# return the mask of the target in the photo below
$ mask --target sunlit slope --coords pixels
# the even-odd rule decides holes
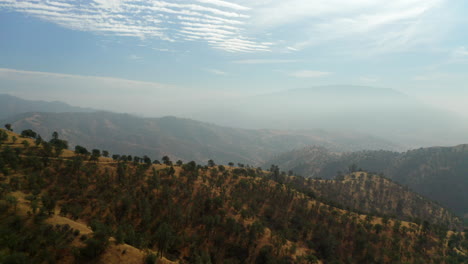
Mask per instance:
[[[321,177],[327,179],[333,179],[339,171],[346,173],[352,164],[357,169],[361,168],[365,170],[383,174],[387,177],[399,183],[407,186],[416,192],[437,202],[451,209],[461,217],[468,212],[468,179],[467,175],[468,167],[468,145],[459,145],[452,147],[436,147],[416,149],[401,153],[388,151],[365,151],[337,154],[322,148],[310,147],[289,152],[279,155],[264,164],[268,166],[274,164],[287,171],[291,170],[306,177]]]
[[[370,216],[330,206],[308,192],[295,188],[290,184],[298,179],[274,170],[270,172],[249,168],[198,165],[193,162],[180,165],[164,165],[136,162],[95,159],[87,155],[57,155],[55,142],[37,143],[15,135],[17,141],[30,141],[16,145],[10,132],[8,140],[0,145],[0,155],[3,168],[1,178],[7,213],[18,209],[8,196],[16,196],[24,203],[21,193],[30,195],[27,199],[39,202],[28,216],[32,218],[45,214],[51,223],[64,223],[71,219],[77,223],[67,222],[85,233],[89,232],[86,226],[93,228],[94,238],[84,237],[85,248],[77,250],[73,257],[96,261],[105,258],[105,254],[114,247],[112,240],[103,239],[107,236],[115,238],[116,243],[124,242],[138,249],[161,253],[164,257],[180,263],[295,263],[313,263],[319,260],[323,263],[393,263],[398,262],[449,263],[462,263],[466,252],[463,234],[453,234],[447,241],[447,228],[425,223],[421,225],[409,222]],[[112,254],[126,254],[120,245]],[[105,263],[118,263],[124,257],[110,259]],[[58,248],[44,247],[52,253]],[[142,257],[136,249],[135,257]],[[48,144],[52,144],[52,150],[48,151]],[[31,235],[31,241],[37,238]]]

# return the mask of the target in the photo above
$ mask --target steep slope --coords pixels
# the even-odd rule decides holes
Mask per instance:
[[[165,155],[169,155],[175,160],[205,162],[213,157],[220,163],[237,162],[257,165],[274,154],[312,144],[321,145],[339,151],[366,149],[397,148],[391,143],[381,139],[359,134],[334,133],[321,131],[288,131],[266,130],[248,130],[223,127],[191,120],[172,117],[156,118],[141,118],[126,114],[120,114],[105,112],[95,113],[27,113],[5,120],[4,123],[11,123],[16,131],[20,131],[31,128],[42,135],[50,135],[53,131],[57,131],[73,146],[79,143],[89,148],[94,147],[105,149],[117,154],[148,155],[153,158],[159,158]]]
[[[22,113],[31,112],[90,112],[94,110],[90,109],[84,108],[79,107],[71,106],[62,102],[55,101],[53,102],[40,101],[26,100],[13,96],[5,94],[0,94],[0,120],[17,115]]]
[[[137,248],[153,250],[178,263],[317,263],[319,259],[323,263],[462,263],[466,259],[465,238],[463,233],[451,234],[449,243],[446,229],[430,225],[418,225],[413,223],[369,217],[330,206],[312,198],[307,194],[282,183],[278,175],[256,169],[217,166],[205,167],[192,162],[178,166],[155,165],[124,161],[90,160],[88,156],[46,155],[51,144],[55,150],[56,141],[43,142],[38,145],[28,138],[29,144],[18,144],[12,141],[13,133],[8,133],[8,139],[0,145],[0,162],[5,169],[0,175],[8,194],[12,191],[32,194],[31,201],[38,199],[44,202],[38,205],[41,211],[49,212],[57,207],[61,216],[87,223],[96,231],[92,239],[86,243],[88,249],[105,249],[108,242],[102,238],[106,234],[115,237],[116,243],[125,242]],[[106,251],[79,250],[81,256],[97,259]]]
[[[322,156],[321,161],[317,162],[314,155],[311,155],[310,149],[306,148],[278,156],[272,161],[265,163],[269,165],[276,161],[282,170],[292,170],[296,173],[308,177],[319,177],[330,179],[336,176],[339,171],[344,172],[349,171],[350,165],[354,165],[355,169],[361,168],[367,171],[382,173],[387,177],[401,184],[408,186],[413,190],[422,195],[440,203],[456,212],[460,217],[468,213],[468,178],[465,174],[468,170],[468,145],[460,145],[453,147],[442,147],[422,148],[401,153],[386,151],[364,151],[340,154],[335,154],[325,151],[320,152]]]
[[[460,229],[462,225],[461,221],[450,212],[438,204],[412,192],[406,187],[400,185],[386,178],[373,174],[365,172],[355,172],[350,174],[338,176],[336,180],[325,180],[311,179],[301,182],[294,182],[298,188],[307,188],[311,190],[314,195],[332,204],[338,204],[346,208],[367,214],[388,216],[402,220],[419,222],[426,221],[432,224],[436,224],[450,227]]]

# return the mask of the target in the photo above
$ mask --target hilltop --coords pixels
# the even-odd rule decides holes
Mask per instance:
[[[75,245],[68,239],[62,240],[51,233],[42,235],[52,244],[60,241],[60,247],[42,247],[39,255],[15,243],[3,244],[2,252],[15,252],[39,263],[46,255],[56,260],[62,260],[67,257],[80,261],[105,261],[102,254],[115,244],[120,245],[124,243],[146,252],[145,260],[150,262],[158,258],[152,254],[158,254],[178,263],[319,263],[392,263],[396,262],[425,263],[462,263],[466,258],[466,241],[463,233],[448,233],[446,227],[426,223],[422,224],[366,215],[332,206],[316,198],[310,193],[293,187],[288,183],[298,178],[275,171],[265,171],[248,167],[225,167],[211,162],[207,165],[199,165],[194,162],[174,164],[166,157],[163,164],[155,164],[145,159],[125,159],[121,156],[114,159],[99,156],[95,150],[92,154],[76,154],[66,149],[67,142],[61,139],[55,134],[49,142],[25,138],[7,131],[6,137],[1,137],[0,153],[2,190],[0,203],[5,204],[0,220],[17,211],[17,202],[10,197],[22,192],[30,202],[31,212],[23,217],[24,222],[42,218],[52,222],[57,213],[62,217],[91,227],[95,234],[81,238],[84,245]],[[24,226],[24,232],[37,229],[37,225]],[[63,234],[63,227],[55,226],[55,234]],[[38,238],[30,233],[29,240]]]

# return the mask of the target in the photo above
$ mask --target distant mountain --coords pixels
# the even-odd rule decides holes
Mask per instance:
[[[276,154],[311,144],[320,145],[338,151],[347,151],[367,149],[397,149],[398,147],[390,142],[374,137],[353,133],[333,133],[320,130],[310,131],[249,130],[224,127],[192,120],[172,117],[156,118],[141,118],[126,114],[119,114],[107,112],[96,112],[92,113],[26,113],[4,120],[3,123],[11,123],[16,132],[26,129],[33,129],[44,137],[48,137],[53,131],[57,131],[65,139],[69,141],[72,148],[76,143],[89,148],[93,146],[119,154],[144,155],[159,159],[166,154],[175,160],[205,162],[210,159],[225,164],[229,162],[257,165]]]
[[[91,109],[72,106],[62,102],[55,101],[51,102],[41,101],[26,100],[13,96],[5,94],[0,94],[0,120],[17,115],[22,113],[31,112],[87,112],[96,111]]]
[[[349,171],[350,167],[381,173],[387,177],[401,184],[408,186],[416,192],[436,201],[462,215],[468,214],[468,179],[467,175],[468,169],[468,145],[461,145],[453,147],[437,147],[416,149],[401,153],[388,151],[363,151],[339,154],[327,150],[323,148],[306,148],[282,154],[265,163],[264,167],[274,164],[285,170],[291,170],[306,177],[319,177],[330,179],[336,176],[339,171],[344,172]]]
[[[193,117],[199,120],[208,120],[223,125],[230,124],[239,127],[256,128],[293,129],[314,129],[318,128],[336,131],[354,131],[369,134],[388,139],[411,148],[426,146],[459,144],[468,140],[468,123],[466,119],[453,113],[424,104],[416,99],[395,90],[371,87],[340,85],[342,86],[332,86],[314,87],[306,89],[297,89],[245,98],[231,103],[227,102],[217,108],[205,113],[194,114]]]

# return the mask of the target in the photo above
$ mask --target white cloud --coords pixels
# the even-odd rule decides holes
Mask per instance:
[[[227,73],[223,71],[216,69],[203,69],[206,71],[213,74],[218,75],[227,75]]]
[[[279,50],[283,52],[300,51],[307,47],[322,45],[328,47],[337,47],[329,43],[340,43],[340,53],[349,50],[354,52],[353,47],[366,53],[399,51],[417,47],[428,47],[443,35],[451,22],[450,14],[445,13],[448,0],[295,0],[264,0],[260,1],[244,0],[113,0],[75,1],[53,0],[26,0],[22,1],[0,0],[0,9],[10,9],[40,18],[74,30],[89,31],[93,33],[143,38],[153,38],[181,42],[192,41],[203,42],[214,48],[232,52],[265,52]],[[284,41],[285,32],[288,37]]]
[[[457,48],[452,52],[452,56],[456,58],[461,58],[468,57],[468,48],[462,46]]]
[[[149,39],[154,38],[172,42],[179,41],[203,41],[215,48],[232,52],[246,52],[269,51],[271,44],[262,43],[243,34],[245,21],[251,16],[247,13],[251,8],[233,2],[220,0],[198,0],[194,1],[186,0],[177,1],[127,0],[62,1],[58,0],[26,0],[22,1],[0,0],[0,9],[7,9],[31,15],[73,30],[86,31],[100,34]],[[218,38],[213,42],[212,36]]]
[[[382,0],[291,0],[287,1],[277,0],[266,0],[256,6],[252,16],[252,24],[258,27],[257,32],[273,30],[277,28],[293,28],[295,38],[293,42],[289,41],[289,46],[295,49],[302,49],[308,46],[319,45],[336,41],[337,39],[347,41],[342,43],[353,43],[358,47],[367,52],[372,51],[395,51],[404,50],[425,43],[429,43],[443,34],[443,29],[446,25],[441,8],[448,0],[396,0],[392,1]]]
[[[222,7],[225,7],[238,10],[249,10],[250,8],[237,4],[225,1],[217,0],[196,0],[197,2],[210,4],[215,5]]]
[[[289,60],[271,59],[249,59],[245,60],[240,60],[232,61],[233,63],[240,64],[274,64],[289,63],[293,63],[298,61],[296,60]]]
[[[308,70],[301,70],[303,71],[298,71],[288,74],[291,76],[299,78],[318,78],[326,76],[331,74],[331,72],[318,71]]]

